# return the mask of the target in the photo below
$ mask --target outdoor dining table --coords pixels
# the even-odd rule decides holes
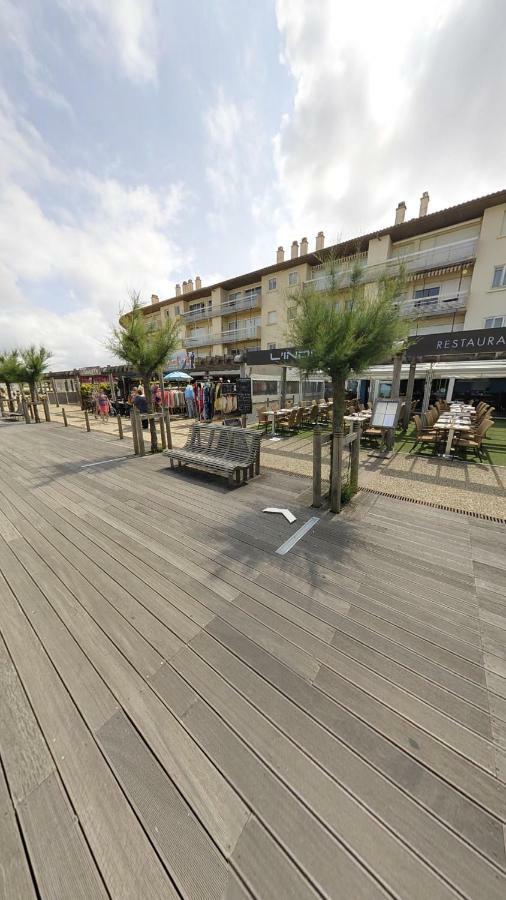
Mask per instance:
[[[349,423],[350,427],[350,433],[353,433],[354,429],[354,423],[363,423],[369,421],[372,415],[371,410],[366,412],[353,414],[351,415],[346,415],[342,418],[345,422]]]
[[[441,431],[449,431],[443,456],[446,458],[450,456],[453,439],[456,432],[469,432],[471,428],[471,422],[469,417],[459,416],[461,417],[451,416],[441,416],[434,425],[434,429]]]
[[[292,408],[276,410],[266,410],[266,415],[270,418],[272,418],[272,429],[271,427],[272,436],[276,436],[276,417],[281,417],[288,414],[293,411],[293,406]]]

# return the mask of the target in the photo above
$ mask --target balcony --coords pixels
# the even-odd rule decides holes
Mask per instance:
[[[230,301],[221,305],[217,310],[216,314],[224,316],[225,315],[233,314],[240,311],[250,310],[260,308],[261,304],[261,293],[259,292],[253,295],[240,298],[234,301]]]
[[[184,338],[183,339],[183,344],[185,348],[191,348],[211,345],[216,342],[220,342],[219,336],[214,335],[209,332]]]
[[[402,315],[412,318],[422,318],[452,314],[457,311],[466,309],[469,295],[469,289],[458,291],[448,292],[437,297],[428,297],[417,299],[405,300],[401,300],[399,306]]]
[[[364,265],[362,273],[362,283],[370,283],[376,281],[384,274],[391,276],[398,275],[402,264],[407,274],[411,273],[443,268],[461,263],[472,263],[476,257],[478,238],[458,241],[433,248],[397,256],[377,265],[370,266]],[[303,283],[303,289],[320,291],[328,289],[331,285],[332,276],[328,274],[323,274]],[[345,268],[334,273],[334,285],[337,290],[349,288],[353,266],[347,263]],[[362,262],[363,254],[358,254],[355,261]],[[313,271],[318,271],[320,267],[314,267]]]
[[[181,319],[186,323],[207,319],[211,318],[211,316],[217,314],[213,311],[211,306],[207,306],[203,308],[194,309],[181,314]]]
[[[221,336],[221,343],[234,343],[237,341],[246,340],[259,339],[261,334],[261,326],[257,325],[248,325],[244,326],[222,331]]]

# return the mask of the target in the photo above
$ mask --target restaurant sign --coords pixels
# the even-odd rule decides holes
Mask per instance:
[[[251,366],[258,365],[272,365],[293,366],[297,360],[310,355],[310,351],[304,350],[298,350],[295,348],[280,348],[282,349],[260,350],[247,350],[246,355],[246,364]]]
[[[423,359],[428,357],[445,356],[456,356],[500,352],[506,352],[506,328],[485,329],[424,335],[413,342],[406,350],[406,359]]]
[[[78,374],[81,376],[94,376],[101,375],[101,367],[93,366],[85,367],[78,370]]]

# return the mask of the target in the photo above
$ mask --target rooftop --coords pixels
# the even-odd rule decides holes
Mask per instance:
[[[222,287],[226,290],[231,290],[260,281],[264,276],[302,264],[317,265],[331,252],[336,253],[339,257],[365,251],[371,239],[389,235],[393,242],[403,241],[412,237],[480,218],[486,209],[506,202],[506,189],[419,217],[414,218],[397,225],[393,225],[332,245],[317,253],[314,252],[278,263],[210,285],[155,303],[148,304],[144,309],[147,314],[169,304],[208,297],[214,288]]]

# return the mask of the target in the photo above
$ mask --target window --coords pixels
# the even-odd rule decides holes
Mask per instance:
[[[433,286],[414,290],[413,298],[415,307],[423,307],[432,305],[436,303],[440,292],[440,286]]]
[[[267,344],[267,348],[268,350],[272,350],[276,349],[276,343],[269,343]]]
[[[501,227],[500,232],[500,236],[506,236],[506,210],[503,215]]]
[[[492,288],[501,288],[506,286],[506,265],[496,266],[494,270],[494,274],[492,284]]]
[[[267,315],[267,324],[271,325],[272,324],[276,324],[277,322],[277,311],[269,311]]]
[[[506,326],[506,316],[496,316],[494,317],[489,317],[485,319],[485,323],[484,328],[500,328]]]
[[[276,290],[277,286],[277,280],[275,277],[269,279],[268,286],[269,291]]]
[[[299,273],[297,272],[290,272],[288,278],[288,284],[291,286],[297,285],[299,282]]]
[[[180,307],[181,306],[177,305],[175,307],[175,316],[180,316]],[[167,314],[169,314],[169,311],[167,311]]]
[[[253,395],[277,395],[279,390],[279,384],[277,380],[253,380],[252,387],[252,391]]]
[[[229,293],[229,302],[231,305],[236,303],[236,302],[240,297],[242,292],[238,291],[237,292]]]
[[[292,306],[287,308],[287,320],[290,321],[296,318],[296,306]]]

